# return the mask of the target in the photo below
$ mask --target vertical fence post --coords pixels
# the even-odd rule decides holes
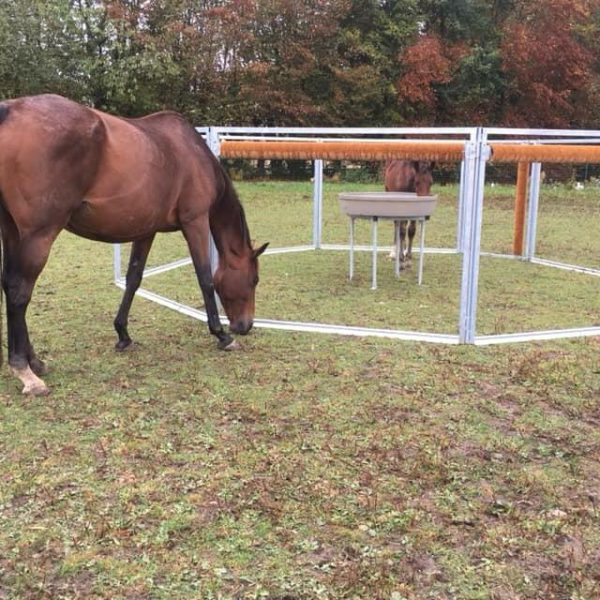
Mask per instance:
[[[537,225],[541,175],[541,163],[537,162],[531,164],[529,194],[529,208],[527,216],[527,225],[525,243],[525,258],[530,261],[534,258],[536,246]]]
[[[113,261],[114,283],[120,283],[122,279],[121,264],[121,244],[113,244]]]
[[[456,239],[456,248],[458,252],[462,252],[464,243],[464,226],[466,201],[465,198],[466,191],[465,178],[465,160],[462,160],[460,168],[460,177],[458,199],[458,213]]]
[[[322,218],[323,196],[323,160],[318,159],[314,161],[313,190],[313,247],[320,250],[322,241]]]
[[[459,343],[473,344],[475,340],[480,251],[481,241],[481,231],[486,163],[490,156],[490,148],[487,144],[487,136],[483,128],[478,128],[474,139],[465,144],[465,179],[463,183],[465,187],[465,203],[462,272],[460,300],[459,333]]]
[[[218,158],[220,157],[220,140],[218,131],[213,127],[209,127],[206,136],[206,143],[213,154]],[[211,232],[209,243],[209,253],[212,273],[214,274],[218,267],[219,255]]]

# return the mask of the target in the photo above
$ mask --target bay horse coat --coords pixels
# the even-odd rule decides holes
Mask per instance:
[[[419,196],[430,196],[431,188],[433,181],[432,173],[435,163],[426,161],[392,160],[386,163],[384,178],[385,192],[406,192],[415,193]],[[408,229],[408,245],[405,249],[406,234],[408,221],[400,221],[400,256],[401,264],[405,265],[410,264],[414,237],[416,232],[416,222],[411,220]],[[391,252],[390,257],[395,257],[395,251]],[[393,246],[397,244],[395,238]]]
[[[0,102],[0,224],[3,246],[2,286],[7,298],[8,348],[9,366],[23,384],[23,393],[44,394],[49,390],[40,377],[46,370],[30,343],[25,316],[35,283],[47,260],[53,242],[63,228],[92,240],[112,243],[133,241],[124,295],[114,323],[118,336],[117,349],[125,349],[131,342],[127,329],[128,316],[134,294],[139,286],[148,254],[156,233],[181,230],[186,240],[204,300],[210,332],[217,337],[221,348],[231,348],[234,340],[221,326],[214,291],[219,294],[233,333],[246,334],[252,326],[255,309],[255,289],[258,282],[258,257],[267,246],[253,250],[243,208],[226,173],[197,132],[176,112],[163,112],[137,119],[120,118],[81,105],[57,95],[41,95]],[[219,253],[219,264],[213,278],[209,257],[209,235],[211,231]]]

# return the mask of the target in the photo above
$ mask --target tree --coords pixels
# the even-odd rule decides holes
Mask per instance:
[[[580,33],[591,17],[591,3],[585,0],[547,0],[540,2],[529,0],[520,0],[504,26],[501,50],[503,69],[510,81],[506,104],[505,123],[513,125],[548,127],[565,127],[585,123],[589,114],[586,107],[593,71],[593,55]]]
[[[498,48],[500,40],[498,22],[503,19],[511,0],[419,0],[418,28],[411,45],[397,58],[402,71],[396,82],[398,100],[408,121],[424,124],[460,125],[473,123],[498,122],[502,113],[501,102],[503,97],[505,82]]]
[[[444,122],[448,124],[463,125],[499,125],[503,123],[504,107],[504,101],[507,83],[505,75],[502,70],[502,61],[499,49],[493,44],[482,46],[477,44],[471,47],[460,57],[455,66],[451,80],[438,88],[440,112],[444,117]]]
[[[254,125],[293,125],[501,124],[540,126],[589,126],[600,122],[600,17],[600,0],[349,0],[0,0],[0,82],[5,98],[41,92],[57,92],[105,110],[134,116],[165,108],[180,110],[196,123],[230,123]]]
[[[290,0],[258,0],[252,31],[253,35],[242,54],[245,68],[241,80],[239,100],[249,109],[252,124],[308,125],[331,122],[330,109],[334,101],[336,92],[335,76],[338,60],[336,52],[338,24],[347,10],[347,0],[309,0],[301,3]]]
[[[348,5],[346,14],[340,19],[338,31],[336,53],[333,57],[333,97],[328,111],[338,124],[384,126],[403,123],[396,100],[396,91],[393,84],[399,73],[399,66],[396,58],[411,40],[415,30],[416,6],[414,0],[352,0]]]
[[[83,52],[80,45],[79,31],[68,0],[22,0],[18,2],[1,2],[0,7],[0,79],[2,86],[2,92],[5,97],[12,97],[37,93],[42,90],[59,93],[78,98],[83,95],[85,86],[85,75],[82,71]]]

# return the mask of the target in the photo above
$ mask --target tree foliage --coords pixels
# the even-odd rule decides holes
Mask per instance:
[[[0,0],[0,81],[4,98],[43,92],[57,92],[97,107],[129,116],[166,108],[182,111],[196,123],[290,125],[504,124],[530,126],[598,126],[600,83],[600,0],[350,0]]]
[[[505,117],[508,123],[518,125],[564,126],[574,123],[586,121],[594,56],[579,33],[591,16],[591,4],[585,0],[547,0],[543,3],[531,0],[521,0],[504,24],[501,48],[503,68],[510,82]]]

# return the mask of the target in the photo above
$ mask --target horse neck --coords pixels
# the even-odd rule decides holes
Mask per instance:
[[[240,258],[246,255],[251,246],[243,208],[231,184],[228,182],[224,192],[211,208],[210,217],[210,228],[220,257],[220,261],[224,261],[230,265],[234,264]]]

